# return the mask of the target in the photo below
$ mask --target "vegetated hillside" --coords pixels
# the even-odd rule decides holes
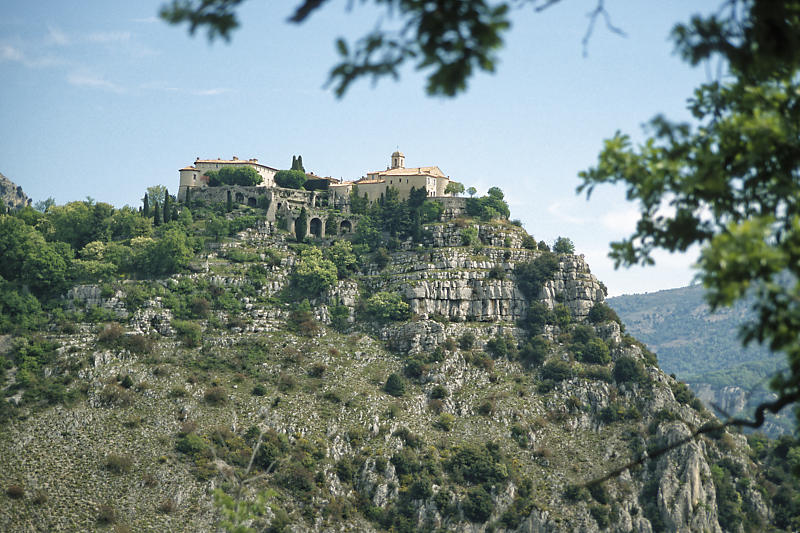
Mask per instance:
[[[0,530],[82,531],[111,525],[119,531],[206,531],[236,523],[234,496],[242,503],[250,527],[275,531],[680,531],[761,531],[772,526],[791,528],[793,496],[775,503],[769,484],[762,494],[760,471],[743,436],[719,430],[658,455],[600,485],[583,484],[633,459],[662,450],[714,419],[683,385],[656,368],[654,356],[631,337],[622,336],[613,312],[602,304],[603,290],[580,256],[550,253],[518,227],[503,221],[460,220],[423,226],[419,240],[363,240],[370,227],[366,214],[353,240],[329,239],[296,245],[289,233],[258,223],[258,209],[236,208],[226,220],[254,216],[252,227],[221,243],[205,242],[187,269],[162,279],[114,280],[72,288],[60,307],[50,302],[48,325],[36,333],[17,330],[3,339],[3,407]],[[183,208],[184,230],[175,222],[163,235],[215,230],[196,208],[193,219]],[[22,288],[7,288],[7,294],[23,296]],[[146,245],[133,237],[130,247]]]
[[[714,403],[730,415],[750,416],[757,405],[775,398],[768,386],[771,377],[786,366],[785,355],[774,353],[755,343],[743,348],[738,334],[739,326],[751,316],[747,302],[738,302],[734,307],[721,309],[712,314],[703,299],[704,289],[699,285],[644,294],[625,295],[609,299],[608,304],[615,309],[628,328],[628,332],[645,343],[649,348],[658,354],[659,364],[663,370],[690,384],[693,390],[708,404]],[[791,431],[794,427],[793,415],[787,410],[778,417],[771,417],[764,429],[773,435]]]

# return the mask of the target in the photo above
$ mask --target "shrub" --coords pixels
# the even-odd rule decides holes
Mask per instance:
[[[335,284],[338,278],[336,265],[332,261],[323,258],[322,251],[315,247],[311,247],[302,251],[293,271],[291,277],[291,283],[294,288],[300,295],[308,297],[315,297],[322,293],[322,291]]]
[[[528,299],[536,299],[544,283],[552,278],[559,266],[558,258],[555,254],[548,252],[544,252],[530,262],[519,263],[515,266],[514,271],[519,288]]]
[[[558,237],[554,243],[552,251],[557,254],[574,254],[575,248],[573,243],[570,238],[562,237]]]
[[[461,335],[458,342],[461,349],[466,350],[472,349],[474,345],[475,341],[475,336],[473,332],[467,331]]]
[[[529,250],[537,250],[537,243],[534,237],[526,234],[522,240],[522,247]]]
[[[544,380],[551,380],[555,382],[559,382],[570,378],[573,374],[571,365],[568,362],[558,359],[547,362],[542,368],[541,375]]]
[[[439,417],[434,423],[434,426],[437,428],[447,432],[451,430],[455,421],[455,416],[449,413],[442,413]]]
[[[106,456],[105,461],[105,468],[112,472],[119,474],[129,472],[133,463],[132,457],[113,453]]]
[[[613,376],[616,382],[646,383],[649,379],[643,364],[639,360],[629,356],[622,356],[615,363],[613,371]]]
[[[316,378],[321,378],[324,374],[326,372],[327,368],[325,364],[320,362],[316,362],[311,365],[308,371],[309,376]]]
[[[616,322],[622,326],[621,320],[615,311],[611,307],[604,303],[598,301],[591,309],[587,317],[589,321],[595,324],[612,321]]]
[[[101,524],[112,524],[116,522],[117,518],[117,514],[115,508],[109,503],[99,505],[98,511],[97,522]]]
[[[550,348],[548,341],[543,336],[536,336],[525,343],[519,351],[519,357],[527,366],[538,366],[542,364],[548,355]]]
[[[405,383],[402,377],[396,373],[391,373],[388,377],[386,382],[384,386],[384,391],[389,394],[397,397],[402,396],[405,392]]]
[[[165,514],[170,514],[177,510],[177,503],[175,499],[171,498],[167,498],[161,502],[158,507],[158,512]]]
[[[516,343],[511,335],[505,334],[497,333],[495,337],[489,340],[486,345],[486,350],[495,358],[506,357],[504,358],[514,359],[517,355],[518,352]]]
[[[431,391],[431,398],[436,399],[441,399],[449,397],[449,392],[446,387],[440,385],[436,385]]]
[[[487,273],[487,277],[490,279],[495,279],[502,280],[506,278],[506,271],[502,266],[498,265],[494,265]]]
[[[606,364],[611,361],[610,350],[604,341],[599,338],[592,338],[579,353],[579,360],[583,362],[594,364]]]
[[[195,433],[189,433],[177,439],[175,447],[177,451],[192,456],[198,456],[208,448],[209,444],[200,436]]]
[[[610,525],[611,521],[610,516],[610,512],[608,506],[595,504],[595,505],[590,506],[590,512],[592,516],[596,521],[598,525],[601,529],[605,529]]]
[[[268,392],[265,386],[261,384],[256,384],[253,388],[251,392],[252,396],[265,396]]]
[[[205,391],[204,396],[204,400],[208,403],[212,405],[221,405],[227,402],[227,392],[224,388],[219,386],[215,386]]]
[[[179,320],[172,320],[171,325],[176,331],[179,339],[188,347],[195,347],[200,344],[202,337],[202,329],[200,325],[191,321]]]
[[[400,294],[381,291],[368,298],[365,303],[365,310],[368,317],[382,322],[395,321],[400,321],[408,319],[410,315],[410,308],[409,304],[405,302]]]
[[[24,487],[20,484],[10,484],[6,489],[6,493],[9,498],[14,499],[20,499],[24,497],[25,492]]]
[[[125,332],[123,327],[118,323],[114,322],[105,325],[98,335],[98,341],[103,344],[108,345],[116,345],[124,335]]]
[[[462,245],[467,246],[471,246],[475,245],[479,243],[478,232],[477,228],[470,226],[462,229],[461,233]]]
[[[491,515],[494,506],[491,495],[481,486],[470,488],[466,497],[462,504],[463,511],[465,516],[472,521],[481,523],[486,522]]]

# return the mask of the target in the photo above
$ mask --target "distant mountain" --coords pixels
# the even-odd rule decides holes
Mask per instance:
[[[643,294],[625,295],[609,299],[608,304],[619,314],[630,334],[646,343],[650,349],[657,353],[660,367],[667,373],[672,373],[689,384],[698,396],[708,404],[714,403],[729,414],[750,415],[755,405],[775,397],[767,387],[771,376],[786,366],[785,356],[754,344],[746,348],[742,347],[738,333],[740,324],[750,316],[750,310],[747,303],[739,303],[731,308],[722,309],[712,314],[703,298],[704,290],[700,285]],[[771,422],[766,431],[773,434],[793,429],[791,413],[787,413]]]
[[[14,209],[18,209],[28,205],[32,202],[23,191],[21,186],[17,185],[1,173],[0,174],[0,200],[4,206],[10,207]]]

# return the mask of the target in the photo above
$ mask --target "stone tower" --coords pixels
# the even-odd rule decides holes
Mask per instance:
[[[405,158],[404,154],[396,150],[391,156],[391,169],[401,168],[405,168]]]

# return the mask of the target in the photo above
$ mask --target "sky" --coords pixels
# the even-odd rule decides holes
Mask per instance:
[[[408,167],[437,165],[452,179],[483,192],[494,185],[504,190],[513,214],[536,239],[551,242],[560,236],[571,238],[596,275],[609,288],[609,295],[650,292],[690,284],[697,254],[656,254],[656,266],[615,270],[608,256],[609,243],[633,232],[638,206],[626,201],[623,188],[597,188],[590,199],[576,193],[579,172],[595,164],[604,140],[619,130],[641,141],[643,124],[656,114],[687,121],[686,102],[695,87],[711,78],[708,66],[690,68],[675,55],[668,34],[673,25],[717,4],[693,1],[606,0],[605,5],[624,38],[597,24],[584,53],[582,41],[595,0],[565,0],[538,14],[523,6],[515,10],[496,73],[474,75],[467,92],[453,99],[426,96],[424,72],[406,69],[399,80],[359,81],[339,100],[325,82],[337,59],[334,42],[341,35],[353,41],[376,25],[393,23],[368,3],[332,1],[300,26],[285,21],[296,4],[249,0],[239,10],[241,25],[230,42],[208,41],[202,32],[190,37],[185,27],[168,25],[156,17],[163,0],[84,0],[78,3],[55,0],[5,0],[0,27],[0,172],[21,187],[35,201],[52,197],[60,204],[89,197],[119,206],[139,204],[147,186],[165,184],[174,194],[178,186],[178,169],[199,158],[254,158],[274,168],[289,168],[292,155],[301,154],[307,171],[350,180],[387,167],[392,151],[402,150]]]

